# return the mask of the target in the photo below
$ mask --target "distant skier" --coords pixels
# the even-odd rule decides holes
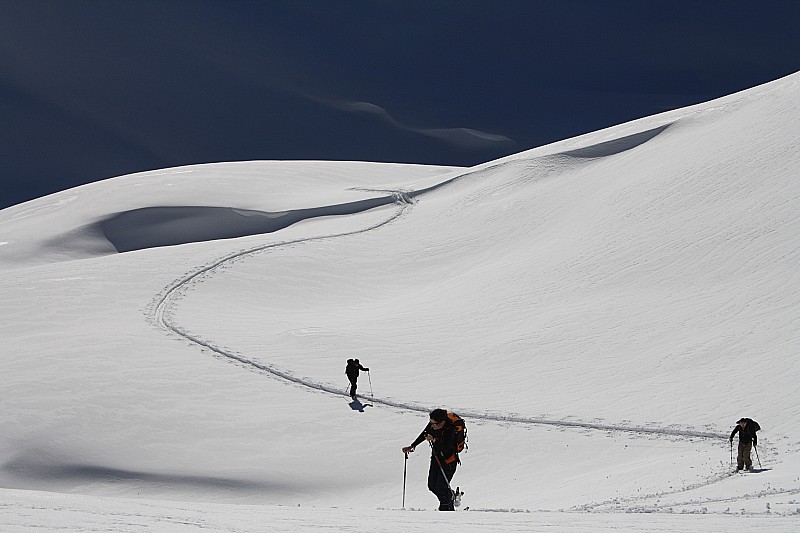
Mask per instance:
[[[428,488],[439,500],[439,511],[454,511],[454,494],[449,483],[453,477],[459,463],[457,435],[447,411],[443,409],[436,409],[430,412],[430,422],[410,446],[403,447],[402,451],[406,454],[413,452],[417,445],[426,440],[430,443],[432,451],[428,477]]]
[[[729,439],[732,446],[733,439],[737,432],[739,433],[739,439],[737,459],[737,472],[744,468],[749,471],[752,470],[751,450],[753,446],[757,446],[757,436],[756,432],[761,429],[758,423],[749,418],[742,418],[737,421],[736,426],[731,433]]]
[[[356,398],[357,382],[359,374],[359,370],[365,371],[369,372],[369,368],[365,368],[359,363],[359,359],[348,359],[346,368],[345,373],[349,379],[351,386],[350,391],[350,395],[352,398]]]

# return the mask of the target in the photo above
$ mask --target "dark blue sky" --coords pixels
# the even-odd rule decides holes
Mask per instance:
[[[629,120],[704,101],[782,77],[800,69],[800,1],[704,0],[539,0],[513,1],[363,0],[209,1],[197,0],[0,0],[0,208],[92,181],[150,169],[205,162],[264,159],[316,159],[380,161],[452,165],[471,165]]]

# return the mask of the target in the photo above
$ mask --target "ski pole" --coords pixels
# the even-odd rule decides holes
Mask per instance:
[[[404,465],[403,486],[403,492],[402,507],[404,510],[405,502],[406,486],[407,472],[407,468],[408,452],[404,452],[405,458]]]
[[[730,440],[730,452],[731,458],[730,462],[732,468],[733,466],[733,459],[732,444],[732,440]]]
[[[754,449],[756,453],[757,458],[759,465],[759,469],[763,469],[761,464],[757,449],[757,447],[754,443]]]
[[[370,385],[370,396],[373,397],[374,397],[373,388],[372,390],[371,376],[369,371],[367,371],[369,383]]]

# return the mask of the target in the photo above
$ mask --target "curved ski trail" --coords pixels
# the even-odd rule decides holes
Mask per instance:
[[[218,345],[186,330],[173,319],[171,310],[183,290],[194,284],[201,283],[205,277],[212,275],[218,269],[238,259],[275,248],[360,234],[374,230],[392,222],[402,216],[414,203],[413,198],[423,191],[413,192],[391,192],[397,210],[393,215],[384,220],[365,228],[347,232],[314,236],[262,245],[232,253],[200,268],[173,283],[151,303],[152,319],[157,326],[177,335],[223,358],[313,390],[344,397],[349,395],[341,388],[299,377],[289,371],[251,359],[245,355]],[[711,439],[726,438],[725,434],[697,430],[642,426],[632,426],[536,417],[478,411],[467,408],[457,408],[461,415],[475,419],[524,425],[543,425],[570,428],[578,428],[602,431],[613,431],[671,437],[685,437]],[[364,395],[358,396],[375,403],[398,409],[426,413],[432,408],[418,403]]]

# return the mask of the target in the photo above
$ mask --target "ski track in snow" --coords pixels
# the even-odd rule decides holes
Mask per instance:
[[[211,352],[217,357],[308,389],[341,397],[348,397],[348,393],[339,388],[296,376],[290,371],[250,359],[246,355],[221,346],[190,332],[174,321],[171,311],[183,292],[201,283],[220,268],[240,259],[276,248],[349,236],[371,231],[391,223],[405,214],[415,201],[415,197],[447,185],[462,177],[486,170],[477,169],[451,178],[443,182],[418,191],[389,191],[397,208],[394,214],[382,221],[365,228],[347,232],[314,236],[258,246],[232,253],[197,269],[174,282],[154,298],[145,311],[156,326]],[[671,512],[674,507],[699,506],[711,503],[740,501],[779,494],[800,494],[800,488],[788,489],[769,489],[751,494],[738,495],[727,498],[708,498],[675,503],[659,503],[659,498],[688,492],[721,482],[737,474],[726,471],[710,476],[704,480],[667,491],[626,497],[617,497],[604,501],[572,506],[564,511],[577,512],[603,511],[648,512]],[[493,422],[586,429],[607,432],[620,432],[664,438],[684,437],[714,440],[728,438],[726,434],[687,429],[636,426],[509,415],[458,408],[463,417]],[[410,402],[364,395],[358,397],[395,409],[428,414],[432,407]],[[645,502],[657,500],[649,505]],[[663,132],[665,126],[657,129]],[[488,511],[494,509],[474,509]]]
[[[176,302],[181,292],[192,285],[200,283],[217,269],[238,259],[279,247],[349,236],[374,230],[392,222],[404,214],[413,203],[412,197],[451,182],[454,179],[416,193],[400,192],[393,193],[398,210],[388,219],[363,229],[335,234],[310,237],[283,242],[273,243],[235,252],[200,268],[169,286],[151,305],[153,319],[157,325],[222,357],[270,374],[281,379],[323,392],[346,397],[347,393],[341,389],[295,376],[291,372],[255,361],[240,353],[218,346],[212,341],[206,340],[188,331],[173,320],[170,312],[172,304]],[[714,439],[726,438],[725,434],[686,429],[676,429],[656,427],[630,426],[544,418],[496,414],[474,411],[467,409],[458,409],[463,415],[484,420],[520,424],[531,424],[579,428],[606,431],[619,431],[631,433]],[[410,402],[360,395],[361,397],[389,407],[426,413],[432,408]]]

